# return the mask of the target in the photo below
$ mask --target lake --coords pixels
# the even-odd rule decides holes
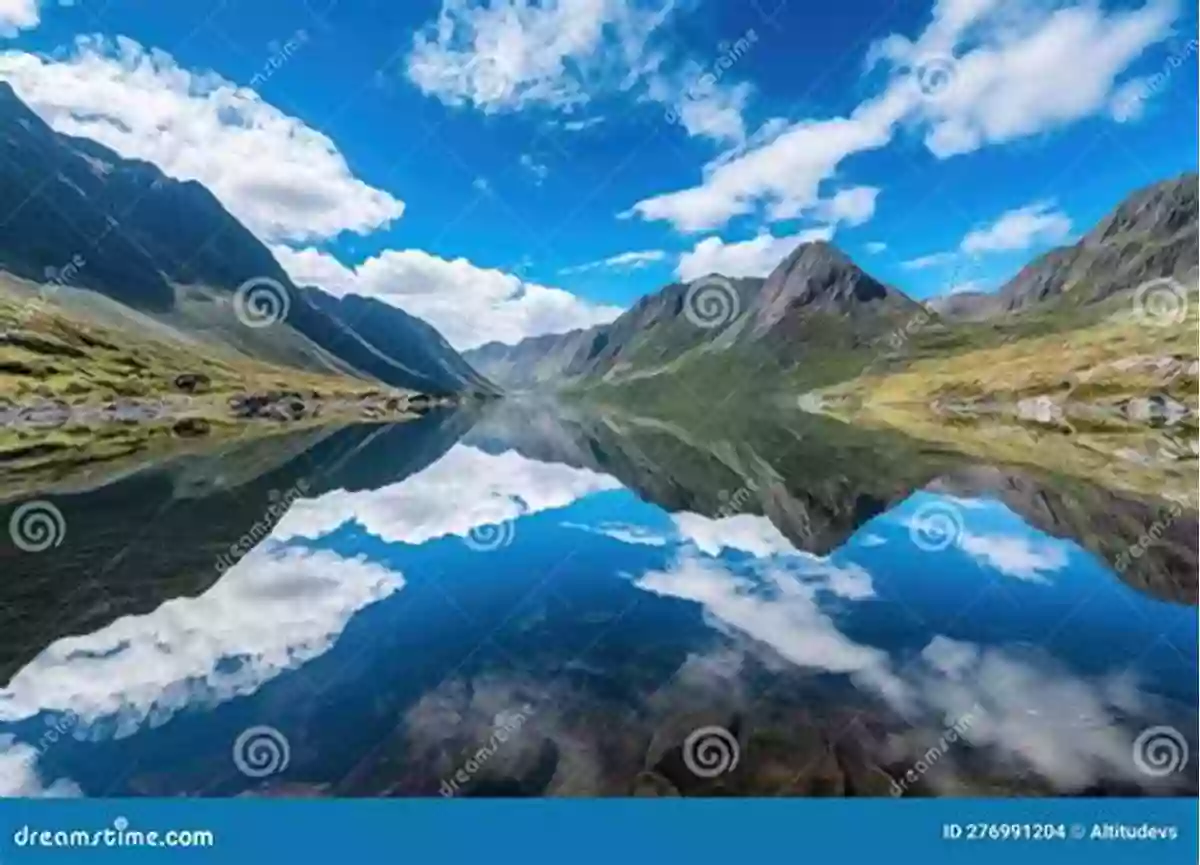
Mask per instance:
[[[16,795],[159,796],[663,796],[1195,795],[1197,731],[1197,512],[1021,466],[984,464],[904,438],[794,411],[682,424],[611,409],[504,403],[430,415],[414,423],[300,430],[57,479],[2,503],[14,544],[0,544],[0,794]]]

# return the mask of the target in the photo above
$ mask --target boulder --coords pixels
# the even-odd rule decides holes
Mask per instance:
[[[208,375],[201,373],[185,373],[177,376],[174,380],[174,385],[177,389],[186,393],[194,394],[207,392],[211,387],[211,379]]]

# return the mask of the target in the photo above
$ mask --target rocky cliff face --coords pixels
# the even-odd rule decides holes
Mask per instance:
[[[1075,245],[1051,250],[1030,263],[996,293],[997,312],[1018,312],[1068,296],[1071,303],[1091,303],[1139,286],[1153,279],[1168,278],[1176,280],[1185,288],[1195,287],[1198,255],[1198,221],[1197,174],[1188,174],[1144,188],[1132,194]]]

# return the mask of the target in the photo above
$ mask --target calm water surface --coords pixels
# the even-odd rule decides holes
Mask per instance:
[[[0,793],[34,795],[729,795],[1196,794],[1194,770],[1163,773],[1135,758],[1135,741],[1148,727],[1173,727],[1179,744],[1196,754],[1196,512],[1022,469],[975,464],[904,440],[801,415],[753,419],[728,428],[688,428],[620,413],[543,411],[511,402],[485,411],[432,416],[412,424],[311,431],[184,456],[106,477],[72,478],[3,503],[4,518],[25,500],[51,501],[65,518],[63,543],[42,553],[0,552]],[[1112,564],[1158,521],[1161,538],[1119,570]]]

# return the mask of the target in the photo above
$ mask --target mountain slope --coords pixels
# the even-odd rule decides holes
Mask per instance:
[[[1186,292],[1195,288],[1198,252],[1197,175],[1192,173],[1135,191],[1075,245],[1051,250],[1030,263],[996,293],[963,293],[931,300],[923,306],[870,276],[839,250],[824,241],[800,245],[764,280],[729,280],[713,275],[686,285],[675,284],[641,300],[611,324],[588,331],[534,338],[511,347],[493,343],[468,353],[467,359],[499,383],[523,389],[601,380],[619,384],[686,367],[698,385],[739,367],[761,373],[734,376],[735,384],[800,367],[830,380],[857,375],[865,361],[881,358],[881,338],[898,336],[900,345],[928,336],[947,350],[981,335],[960,333],[954,322],[988,323],[1032,311],[1051,312],[1064,305],[1091,309],[1102,301],[1155,280],[1173,280]],[[730,319],[708,329],[696,325],[685,308],[694,295],[719,293],[722,282],[731,286],[724,296]],[[1069,322],[1054,318],[1041,329],[1067,329]]]
[[[0,229],[0,269],[36,282],[65,281],[60,276],[71,263],[69,283],[100,293],[137,310],[156,315],[181,332],[258,359],[324,371],[352,372],[396,386],[443,394],[472,390],[493,391],[458,354],[425,323],[382,304],[371,308],[370,338],[364,335],[365,321],[352,328],[333,311],[342,304],[313,289],[299,290],[266,247],[200,183],[170,179],[150,163],[126,159],[94,141],[59,135],[18,99],[10,86],[0,81],[0,196],[19,205]],[[235,317],[232,299],[238,288],[253,280],[270,287],[287,310],[286,320],[261,328],[245,327]]]
[[[464,353],[463,358],[482,374],[510,390],[520,391],[535,389],[542,385],[562,380],[577,362],[576,358],[587,357],[590,347],[598,337],[602,337],[602,326],[585,330],[579,329],[562,334],[551,334],[526,338],[513,346],[499,342],[490,342]]]
[[[395,307],[377,300],[353,295],[336,298],[315,287],[308,286],[301,289],[303,296],[313,306],[340,322],[360,339],[380,353],[382,362],[395,364],[402,373],[412,376],[415,381],[426,381],[425,390],[444,388],[446,382],[458,383],[459,388],[484,393],[494,392],[494,386],[479,374],[448,342],[437,330],[426,322]]]
[[[731,279],[714,274],[689,283],[676,283],[643,298],[611,324],[567,334],[532,338],[510,347],[493,343],[467,353],[467,360],[504,386],[528,388],[575,380],[623,381],[669,372],[702,356],[730,363],[793,365],[816,349],[850,350],[873,343],[923,312],[921,305],[869,276],[844,254],[826,242],[800,244],[767,278]]]
[[[1198,253],[1197,174],[1189,174],[1163,181],[1134,192],[1075,245],[1054,249],[1035,259],[996,293],[997,312],[1019,312],[1068,295],[1074,304],[1097,302],[1121,291],[1133,289],[1153,279],[1171,278],[1185,285],[1194,283]]]

